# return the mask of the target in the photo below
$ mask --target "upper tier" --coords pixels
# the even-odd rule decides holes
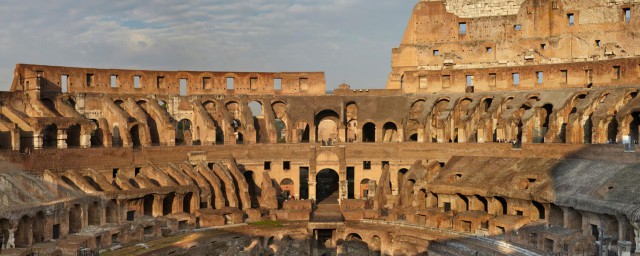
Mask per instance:
[[[465,92],[467,85],[472,85],[476,91],[518,90],[522,87],[556,88],[615,85],[637,83],[639,75],[638,43],[638,5],[629,1],[591,0],[532,0],[502,1],[491,0],[477,1],[464,0],[426,1],[422,0],[416,5],[399,47],[392,50],[392,68],[386,89],[401,89],[406,93]]]
[[[14,79],[10,91],[23,91],[38,90],[45,93],[56,92],[66,92],[79,93],[83,92],[104,93],[183,95],[211,94],[224,95],[231,95],[235,94],[252,95],[276,94],[283,95],[325,95],[325,80],[323,72],[282,72],[276,73],[254,72],[220,72],[198,71],[159,71],[83,68],[21,64],[17,64],[14,73]]]

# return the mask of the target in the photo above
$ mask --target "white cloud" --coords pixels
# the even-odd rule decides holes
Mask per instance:
[[[383,88],[389,71],[391,48],[399,43],[415,0],[392,1],[382,0],[212,0],[171,1],[167,0],[87,1],[60,0],[56,1],[25,0],[17,1],[0,0],[0,64],[0,89],[8,90],[12,79],[13,66],[17,63],[29,63],[106,68],[123,68],[185,70],[290,71],[326,71],[327,87],[332,89],[344,80],[357,88]]]

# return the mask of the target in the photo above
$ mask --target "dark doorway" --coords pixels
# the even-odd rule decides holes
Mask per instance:
[[[338,202],[339,177],[338,173],[331,169],[325,169],[316,174],[316,197],[318,203],[322,203],[337,204]]]

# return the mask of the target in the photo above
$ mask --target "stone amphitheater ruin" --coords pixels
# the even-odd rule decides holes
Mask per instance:
[[[346,83],[327,94],[323,72],[276,73],[161,71],[82,68],[17,64],[10,92],[0,92],[0,241],[1,255],[91,255],[98,251],[108,255],[523,255],[639,255],[640,241],[640,154],[636,152],[640,128],[640,6],[632,0],[423,0],[416,4],[399,47],[393,49],[391,71],[385,89],[353,90]]]

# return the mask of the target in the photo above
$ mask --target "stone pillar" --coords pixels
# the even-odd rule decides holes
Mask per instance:
[[[33,145],[34,149],[42,149],[44,141],[43,140],[43,134],[42,130],[38,131],[34,131],[33,140]]]
[[[376,125],[375,132],[375,142],[383,142],[384,136],[384,130],[382,126]]]
[[[154,217],[163,216],[163,201],[165,196],[164,195],[154,194],[154,198],[152,210],[152,216]]]
[[[400,126],[399,128],[398,126],[397,133],[397,141],[395,142],[403,142],[404,140],[404,130],[402,126]]]
[[[309,125],[309,139],[310,143],[313,143],[317,142],[316,133],[316,126],[314,125]]]
[[[417,129],[417,142],[421,143],[425,142],[425,131],[423,127],[421,127]]]
[[[309,199],[315,200],[316,198],[316,188],[315,175],[312,182],[311,179],[311,174],[310,177],[308,184],[308,189]]]
[[[11,136],[11,149],[14,150],[20,150],[20,132],[18,128],[17,130],[17,125],[14,124],[14,128],[13,126],[11,130],[10,128]]]
[[[348,181],[346,180],[340,180],[339,183],[339,201],[344,199],[348,199]]]
[[[57,148],[60,149],[66,149],[67,147],[66,138],[67,140],[67,129],[65,128],[59,128],[57,132]]]

